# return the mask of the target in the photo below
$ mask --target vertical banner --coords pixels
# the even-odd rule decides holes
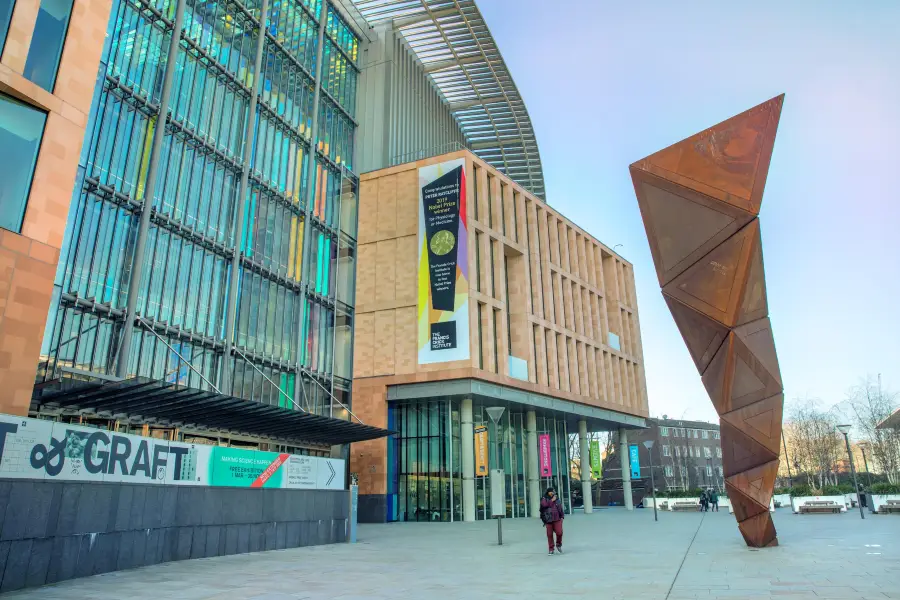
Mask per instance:
[[[640,474],[639,445],[629,445],[629,456],[631,471],[631,478],[635,478],[639,479],[641,475]]]
[[[475,438],[475,477],[486,477],[488,474],[488,458],[487,454],[488,448],[488,434],[487,427],[478,425],[475,429],[474,440]]]
[[[552,475],[551,448],[550,435],[548,434],[541,434],[539,437],[539,466],[541,477],[551,477]]]
[[[590,446],[590,466],[594,478],[599,480],[602,476],[602,459],[599,441],[595,440],[592,440]]]
[[[465,158],[422,167],[418,171],[419,191],[418,246],[418,365],[464,360],[470,357],[469,338],[468,236],[466,218],[466,187]]]

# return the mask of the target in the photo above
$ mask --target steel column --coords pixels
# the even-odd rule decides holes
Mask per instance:
[[[133,257],[126,302],[125,318],[121,343],[116,364],[116,376],[122,378],[126,377],[135,321],[139,289],[142,277],[146,243],[149,231],[150,219],[158,172],[160,155],[167,122],[177,56],[181,40],[186,0],[178,0],[175,12],[175,18],[169,46],[162,90],[150,158],[148,164],[148,171],[138,230]]]
[[[268,0],[261,0],[259,20],[259,29],[252,76],[252,91],[248,111],[248,117],[245,127],[243,155],[243,164],[237,203],[234,213],[234,237],[232,247],[233,252],[227,290],[226,311],[225,344],[222,367],[220,371],[220,388],[229,390],[231,386],[231,372],[229,365],[234,337],[237,308],[238,276],[240,271],[241,245],[244,232],[244,214],[248,189],[250,166],[256,131],[255,118],[260,91],[259,84],[263,80],[260,76],[262,57],[266,32],[266,23],[268,7]]]
[[[301,283],[305,293],[309,288],[309,255],[311,247],[311,212],[310,208],[315,199],[317,155],[318,151],[318,121],[320,110],[323,53],[325,38],[325,28],[329,4],[329,0],[322,0],[319,21],[313,104],[313,111],[310,135],[310,147],[308,155],[309,162],[307,172],[307,196],[304,208],[303,238],[301,264]],[[303,320],[308,316],[307,297],[304,292],[300,297],[303,317],[298,325],[298,354],[297,377],[294,392],[295,403],[299,404],[299,398],[303,383],[302,378],[302,349],[304,341],[302,337],[303,327]]]

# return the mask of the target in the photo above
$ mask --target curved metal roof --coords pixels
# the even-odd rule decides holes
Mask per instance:
[[[545,198],[545,188],[541,162],[534,130],[524,102],[488,28],[474,0],[352,0],[358,10],[370,24],[391,20],[415,54],[444,98],[466,137],[469,146],[478,156],[540,198]]]

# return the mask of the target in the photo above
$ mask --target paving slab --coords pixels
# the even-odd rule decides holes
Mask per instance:
[[[497,546],[495,523],[411,523],[359,526],[359,543],[280,550],[166,563],[54,584],[4,595],[3,600],[147,600],[161,598],[172,600],[258,600],[341,599],[441,600],[447,598],[481,599],[592,598],[631,600],[728,599],[900,598],[900,515],[870,516],[863,521],[856,512],[837,515],[796,515],[781,509],[774,516],[781,546],[762,550],[747,549],[731,516],[726,513],[660,513],[656,523],[650,510],[599,509],[592,515],[575,514],[565,520],[565,555],[547,557],[543,527],[534,519],[504,520],[504,545]]]

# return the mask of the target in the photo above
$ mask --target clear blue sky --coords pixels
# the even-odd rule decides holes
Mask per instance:
[[[627,167],[630,163],[783,92],[786,96],[761,212],[764,253],[770,310],[787,398],[811,396],[828,404],[837,403],[860,377],[882,373],[886,387],[900,386],[900,1],[863,2],[759,0],[749,2],[592,0],[479,0],[479,5],[523,96],[536,129],[550,203],[608,245],[625,244],[619,251],[635,265],[651,414],[715,420],[714,411],[660,294]]]

